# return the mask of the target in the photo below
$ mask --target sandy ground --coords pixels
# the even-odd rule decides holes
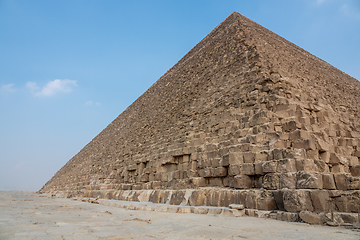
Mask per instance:
[[[339,227],[313,226],[302,223],[290,223],[273,220],[247,217],[231,217],[185,213],[175,213],[131,210],[65,199],[54,199],[40,196],[34,193],[14,192],[0,192],[0,239],[102,239],[267,239],[322,239],[326,240],[337,239],[360,239],[360,231]]]

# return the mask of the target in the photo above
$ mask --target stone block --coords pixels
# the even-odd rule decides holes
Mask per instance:
[[[310,194],[312,202],[314,209],[315,212],[329,212],[330,210],[330,199],[328,191],[320,190],[313,190],[315,191],[311,191]]]
[[[209,168],[203,168],[205,169],[200,169],[199,172],[199,176],[205,178],[211,177],[211,169]]]
[[[243,165],[242,163],[240,174],[249,175],[253,175],[255,174],[255,170],[254,165],[253,163],[244,163]]]
[[[314,141],[311,139],[300,139],[292,142],[292,147],[301,149],[310,150],[314,150],[316,149]]]
[[[208,208],[204,207],[196,207],[193,209],[193,213],[198,214],[208,214],[209,210]]]
[[[317,224],[317,225],[322,223],[321,219],[319,215],[319,214],[314,213],[309,211],[304,211],[306,210],[299,212],[299,216],[305,223],[312,224]]]
[[[322,174],[323,184],[323,189],[334,190],[336,189],[335,181],[334,179],[334,175],[330,173],[328,174]]]
[[[232,209],[235,209],[240,210],[244,209],[244,205],[242,204],[231,204],[228,206]]]
[[[282,127],[283,131],[293,131],[297,129],[300,129],[301,127],[301,123],[295,120],[291,120],[287,122],[286,121],[283,125],[282,123]]]
[[[348,188],[348,186],[347,177],[345,173],[337,173],[335,174],[334,175],[335,182],[336,184],[336,188],[339,190],[347,190]]]
[[[260,162],[269,160],[268,159],[268,153],[264,151],[260,152],[256,152],[255,155],[255,162]]]
[[[340,158],[336,153],[332,153],[331,152],[330,157],[329,163],[333,165],[336,165],[340,163]]]
[[[244,163],[243,154],[242,152],[230,152],[229,155],[229,164],[231,165],[236,164],[240,164]]]
[[[303,130],[298,130],[298,129],[294,131],[289,133],[289,139],[293,141],[295,140],[304,139],[308,139],[310,136],[308,132]]]
[[[294,172],[290,172],[288,173],[280,173],[279,176],[279,188],[281,189],[286,188],[291,189],[295,189],[296,187],[296,173]]]
[[[282,159],[277,161],[277,166],[276,171],[279,172],[296,172],[296,167],[295,160],[293,159]]]
[[[350,167],[350,171],[352,176],[359,177],[360,177],[360,165],[356,165],[358,166],[354,166]]]
[[[256,208],[260,210],[275,210],[276,208],[276,204],[275,199],[272,193],[273,192],[268,191],[264,190],[266,191],[261,191],[259,192],[257,197],[256,198]]]
[[[215,168],[212,168],[211,171],[212,177],[223,177],[227,176],[228,172],[227,174],[227,168],[223,167],[219,167]]]
[[[255,161],[255,153],[251,152],[247,152],[243,153],[244,164],[245,163],[254,163]]]
[[[310,159],[296,159],[295,162],[297,171],[301,171],[314,172],[318,171],[317,167],[314,162],[314,160]]]
[[[232,184],[229,186],[237,189],[241,189],[252,188],[253,184],[252,178],[247,175],[238,175],[234,177]]]
[[[315,210],[314,209],[312,204],[310,195],[309,191],[303,190],[284,190],[283,195],[283,197],[284,209],[289,212],[300,212],[304,210],[311,211]]]
[[[323,185],[322,178],[321,174],[317,173],[313,173],[304,171],[299,171],[301,172],[297,172],[296,188],[301,189],[322,189]]]
[[[223,156],[221,162],[221,166],[227,167],[227,165],[228,167],[230,163],[229,160],[229,154],[227,154]]]
[[[275,173],[276,171],[277,165],[277,161],[265,161],[267,162],[263,162],[262,165],[262,171],[265,173]]]
[[[278,211],[276,215],[276,220],[291,222],[299,222],[300,218],[299,219],[299,215],[298,213],[290,212]]]
[[[319,153],[319,158],[326,163],[329,163],[330,161],[330,156],[331,156],[330,152],[326,152],[328,151]]]
[[[264,174],[262,166],[263,162],[257,162],[254,164],[255,174],[258,175],[262,175]]]
[[[331,167],[331,172],[336,173],[345,173],[345,166],[341,164],[338,164]]]
[[[274,173],[268,173],[264,175],[263,180],[263,187],[264,189],[275,190],[280,188],[279,175],[280,174]]]
[[[191,177],[191,182],[193,183],[195,187],[205,187],[207,184],[207,182],[205,178],[201,177],[193,177],[192,179]]]
[[[239,175],[240,173],[240,172],[242,165],[241,165],[235,164],[237,165],[230,165],[228,169],[228,174],[231,176]]]
[[[350,156],[349,159],[349,166],[351,166],[351,167],[359,165],[359,161],[358,157],[354,156]]]

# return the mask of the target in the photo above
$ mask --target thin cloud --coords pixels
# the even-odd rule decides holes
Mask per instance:
[[[34,96],[43,96],[47,97],[52,96],[58,93],[68,93],[72,91],[73,87],[77,86],[77,84],[75,80],[70,80],[66,79],[62,80],[60,79],[56,79],[54,80],[49,82],[44,86],[42,88],[38,86],[38,84],[34,82],[27,82],[26,87],[31,91]]]
[[[5,84],[0,87],[0,91],[3,92],[12,93],[16,92],[16,89],[14,84],[10,83],[11,84]]]
[[[100,103],[98,102],[94,102],[91,100],[89,100],[85,102],[85,105],[88,106],[100,106]]]
[[[360,19],[360,11],[354,7],[353,6],[351,7],[347,4],[343,4],[340,9],[340,12],[344,15],[351,18]]]
[[[318,5],[322,5],[326,0],[316,0],[316,4]]]

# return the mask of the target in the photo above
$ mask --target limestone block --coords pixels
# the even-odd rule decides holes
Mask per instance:
[[[336,173],[345,173],[345,166],[341,164],[336,165],[331,167],[331,172]]]
[[[309,211],[304,210],[299,213],[299,217],[305,222],[311,224],[321,224],[322,222],[319,214],[314,213]]]
[[[222,178],[216,177],[210,177],[212,178],[208,178],[208,182],[209,186],[218,187],[223,187],[223,183]]]
[[[227,167],[227,165],[228,167],[230,163],[229,162],[229,154],[225,154],[227,155],[223,155],[221,162],[221,166]]]
[[[255,155],[255,162],[260,162],[268,160],[268,153],[265,151],[261,151],[263,152],[256,152]]]
[[[300,218],[299,219],[299,215],[298,213],[290,212],[278,211],[276,215],[276,219],[281,221],[294,222],[299,222]]]
[[[330,200],[329,193],[328,191],[320,190],[313,190],[315,191],[311,191],[310,194],[312,202],[314,209],[315,212],[329,212],[330,210]]]
[[[251,152],[245,152],[243,155],[244,163],[254,163],[255,161],[255,153]]]
[[[206,179],[203,177],[193,177],[192,179],[191,177],[191,182],[193,183],[195,187],[205,187],[207,184]]]
[[[334,179],[334,175],[330,173],[328,174],[324,174],[322,175],[323,183],[323,188],[325,189],[332,190],[336,189],[335,181]]]
[[[274,149],[271,151],[272,157],[271,159],[274,160],[278,160],[283,159],[283,153],[282,149]]]
[[[209,208],[203,207],[196,207],[193,209],[193,213],[198,214],[208,214],[209,210]]]
[[[292,147],[301,149],[310,150],[315,150],[316,148],[314,141],[311,139],[298,139],[300,140],[296,140],[292,142]]]
[[[283,193],[283,201],[285,210],[289,212],[301,212],[302,210],[313,211],[313,207],[309,191],[303,190],[285,190]]]
[[[263,188],[266,189],[275,190],[280,188],[279,175],[280,174],[274,173],[267,173],[263,178]]]
[[[267,162],[263,162],[262,165],[262,171],[265,173],[275,173],[276,171],[277,165],[277,161],[265,161]]]
[[[350,171],[352,176],[359,177],[360,177],[360,165],[356,165],[358,166],[354,166],[350,167]]]
[[[277,161],[277,166],[276,171],[279,172],[296,172],[296,167],[295,160],[293,159],[282,159]]]
[[[359,161],[358,157],[354,156],[350,156],[349,159],[349,166],[351,166],[351,167],[359,165]]]
[[[254,165],[253,163],[246,163],[242,164],[240,171],[240,174],[249,175],[253,175],[255,174],[255,170]]]
[[[231,204],[228,206],[232,209],[235,209],[240,210],[244,209],[244,205],[242,204]]]
[[[330,159],[331,153],[326,151],[325,152],[321,152],[319,155],[319,158],[326,163],[329,163],[330,161]]]
[[[292,131],[298,129],[302,128],[301,127],[301,123],[295,120],[291,120],[287,122],[286,121],[283,125],[282,123],[282,127],[283,131]]]
[[[297,171],[299,171],[314,172],[318,170],[316,165],[315,164],[314,160],[310,159],[296,159],[295,162]]]
[[[329,164],[330,162],[332,165],[336,165],[340,163],[340,157],[335,153],[331,153],[330,156]]]
[[[322,178],[321,174],[317,173],[313,173],[304,171],[299,171],[301,172],[297,172],[297,178],[296,187],[299,189],[322,189],[323,185]]]
[[[236,164],[240,164],[244,163],[243,154],[242,152],[230,152],[229,155],[229,164],[231,165]]]
[[[294,172],[290,172],[288,173],[282,173],[278,174],[279,178],[279,189],[287,188],[290,189],[295,189],[296,187],[296,173]]]
[[[241,189],[252,188],[253,184],[252,178],[247,175],[238,175],[234,177],[232,184],[230,184],[230,187],[237,188],[237,189]]]
[[[223,177],[227,176],[227,168],[223,167],[215,167],[217,168],[213,168],[212,167],[211,172],[212,177]]]
[[[268,191],[264,190],[266,191],[259,191],[257,196],[256,199],[256,208],[260,210],[272,210],[276,209],[276,203],[273,195],[272,192]]]
[[[334,175],[335,182],[336,184],[336,188],[340,190],[347,190],[348,188],[348,186],[347,177],[345,173],[337,173],[335,174]]]
[[[199,176],[204,178],[211,177],[211,169],[209,168],[203,168],[205,169],[200,169],[199,172]]]
[[[262,166],[263,164],[263,162],[257,162],[254,164],[255,174],[258,175],[262,175],[264,174]]]
[[[241,170],[242,165],[230,165],[228,169],[229,169],[228,174],[231,176],[239,175]]]
[[[320,160],[314,160],[314,162],[316,166],[318,171],[321,172],[328,172],[330,171],[328,166],[324,161]]]
[[[306,131],[297,129],[289,133],[289,139],[293,141],[295,140],[304,139],[309,139],[310,137],[309,133]]]

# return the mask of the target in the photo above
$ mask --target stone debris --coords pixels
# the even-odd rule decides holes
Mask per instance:
[[[59,197],[93,198],[106,199],[160,203],[179,207],[164,207],[164,211],[191,212],[197,206],[228,207],[233,204],[244,206],[245,214],[253,216],[263,216],[284,221],[303,221],[313,224],[332,222],[341,224],[359,221],[355,216],[360,210],[360,82],[238,13],[233,13],[211,32],[140,97],[101,132],[50,179],[39,192]],[[200,213],[218,212],[218,210],[195,210]],[[233,214],[226,210],[227,215]]]

